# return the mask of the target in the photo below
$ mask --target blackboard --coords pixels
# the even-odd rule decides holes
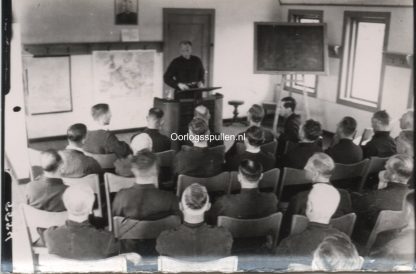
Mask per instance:
[[[326,35],[326,24],[320,23],[295,23],[255,22],[254,69],[255,73],[288,74],[328,74],[328,53]]]

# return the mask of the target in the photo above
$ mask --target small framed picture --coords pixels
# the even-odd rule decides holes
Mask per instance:
[[[138,0],[115,0],[115,24],[118,25],[138,25]]]

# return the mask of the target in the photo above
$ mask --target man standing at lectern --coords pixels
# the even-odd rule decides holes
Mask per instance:
[[[180,49],[180,54],[182,55],[174,59],[169,65],[164,75],[164,82],[175,90],[175,99],[177,96],[178,91],[185,91],[191,88],[199,88],[204,87],[204,75],[205,71],[201,60],[198,56],[191,55],[192,51],[192,43],[189,41],[182,41],[179,43]],[[193,95],[189,93],[189,97],[193,97]]]

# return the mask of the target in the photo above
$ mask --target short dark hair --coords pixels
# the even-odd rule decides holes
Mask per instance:
[[[249,144],[256,147],[262,145],[264,142],[264,132],[260,127],[256,126],[252,126],[246,130],[245,134],[245,138],[247,138]]]
[[[285,97],[280,101],[284,102],[283,106],[285,107],[283,108],[291,108],[291,109],[293,112],[296,108],[296,100],[292,97],[291,97],[287,96],[289,97]]]
[[[252,121],[256,123],[258,123],[262,121],[265,115],[265,111],[264,111],[263,107],[257,104],[255,104],[251,106],[251,107],[248,111],[248,112],[250,115]]]
[[[49,172],[54,172],[58,169],[62,162],[62,158],[61,157],[57,151],[53,149],[49,149],[47,150],[42,152],[41,155],[41,166],[44,171]]]
[[[87,133],[87,129],[86,125],[81,123],[77,123],[70,126],[67,131],[67,139],[73,142],[79,143],[80,142],[86,137]]]
[[[201,135],[205,135],[208,131],[209,130],[208,126],[204,120],[200,118],[194,118],[189,124],[189,129],[193,134],[201,136]]]
[[[410,146],[414,147],[414,131],[412,130],[404,130],[400,132],[398,137],[397,138],[402,140]]]
[[[157,164],[157,155],[147,149],[143,149],[136,152],[136,153],[130,160],[132,168],[137,169],[137,170],[146,172],[147,171]]]
[[[387,126],[389,125],[390,121],[390,117],[388,113],[384,110],[382,110],[375,112],[373,115],[373,119],[375,119],[381,123],[382,125]]]
[[[311,141],[316,141],[322,134],[322,130],[321,125],[319,122],[312,119],[308,119],[303,126],[304,136],[305,134],[306,139],[310,140]]]
[[[155,119],[159,119],[163,118],[164,114],[163,110],[159,108],[155,107],[149,109],[148,116],[151,116],[157,118]]]
[[[260,178],[263,171],[263,167],[261,163],[257,161],[247,159],[240,161],[239,169],[240,173],[249,181],[257,182]]]
[[[179,45],[187,45],[192,46],[192,42],[188,40],[183,40],[181,41],[180,41]]]
[[[91,109],[91,114],[94,120],[98,119],[100,117],[104,114],[108,113],[109,109],[109,105],[105,103],[101,103],[94,105]]]
[[[185,189],[183,193],[184,197],[185,204],[191,209],[197,210],[202,208],[206,203],[208,199],[208,195],[207,191],[205,187],[197,183],[193,183]]]
[[[344,135],[349,136],[353,135],[356,130],[357,126],[357,123],[355,119],[349,116],[347,116],[343,118],[339,124],[339,126],[341,130]]]

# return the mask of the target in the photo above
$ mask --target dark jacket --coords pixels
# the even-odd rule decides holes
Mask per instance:
[[[82,152],[77,150],[70,149],[66,149],[59,152],[61,154],[63,161],[63,165],[61,169],[61,173],[62,177],[69,178],[78,178],[83,177],[90,174],[97,174],[102,173],[102,169],[98,162],[94,158],[87,156]]]
[[[132,153],[130,148],[128,144],[122,141],[119,141],[115,135],[111,132],[107,130],[99,130],[89,131],[83,147],[85,151],[90,153],[97,154],[106,154],[115,153],[119,158],[123,158]]]
[[[247,159],[251,160],[256,161],[262,164],[264,172],[265,171],[275,168],[275,160],[274,155],[270,154],[261,150],[257,153],[254,153],[246,151],[240,154],[236,154],[227,160],[227,166],[229,170],[234,171],[238,170],[241,161]]]
[[[298,169],[303,169],[305,166],[309,158],[315,153],[319,152],[323,152],[322,148],[321,147],[317,142],[313,143],[309,143],[299,142],[294,148],[287,152],[287,154],[283,155],[282,160],[282,164],[284,167],[288,167]]]
[[[139,132],[135,134],[131,137],[131,142],[133,141],[134,137],[142,133],[146,133],[151,138],[152,142],[152,152],[156,153],[166,151],[171,149],[171,142],[170,138],[160,133],[161,132],[157,129],[150,129],[146,127],[146,128]]]
[[[26,186],[26,203],[38,209],[47,211],[56,212],[66,211],[65,207],[62,200],[62,193],[66,190],[67,186],[63,184],[62,180],[58,178],[50,178],[42,176],[35,181],[30,182]]]
[[[183,84],[193,83],[201,81],[204,82],[204,77],[205,71],[203,67],[201,59],[198,57],[191,55],[189,59],[187,59],[182,56],[175,58],[169,65],[164,75],[164,82],[169,86],[177,90],[178,90],[178,83],[185,83]]]
[[[287,141],[291,142],[296,143],[300,141],[299,135],[299,131],[301,124],[301,119],[300,115],[293,113],[293,114],[286,118],[284,122],[283,131],[279,136],[278,141],[277,155],[281,155],[284,153],[284,149]]]
[[[395,154],[396,154],[396,146],[393,138],[391,137],[390,136],[390,132],[386,131],[376,131],[373,136],[372,138],[366,145],[362,147],[363,151],[363,154],[364,158],[369,158],[374,156],[381,157],[389,157]]]
[[[363,158],[363,152],[361,147],[353,143],[353,141],[349,139],[341,139],[337,144],[332,147],[328,148],[325,152],[327,154],[333,159],[335,163],[346,164],[353,164],[359,162],[364,159]]]

